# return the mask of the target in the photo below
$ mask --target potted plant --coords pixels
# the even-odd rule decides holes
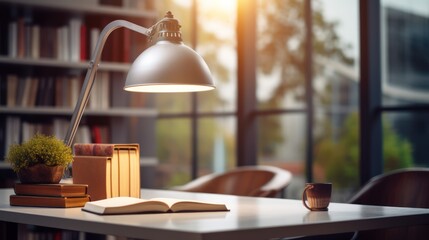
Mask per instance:
[[[72,150],[62,141],[53,136],[48,136],[40,134],[37,134],[29,140],[21,144],[13,144],[9,149],[6,159],[11,165],[12,169],[17,173],[19,180],[23,183],[57,183],[61,180],[65,167],[73,161]]]

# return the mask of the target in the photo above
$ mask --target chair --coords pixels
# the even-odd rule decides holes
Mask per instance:
[[[397,170],[374,177],[349,200],[349,203],[357,204],[404,207],[429,208],[429,168],[409,168]],[[372,230],[353,233],[314,236],[310,237],[288,238],[283,239],[305,240],[312,239],[324,240],[325,239],[355,239],[362,240],[366,239],[370,240],[375,239],[380,240],[385,239],[394,240],[398,239],[405,240],[429,239],[429,226],[416,226],[414,227],[403,227],[391,229]]]
[[[371,205],[391,206],[404,207],[429,208],[429,168],[410,168],[397,170],[374,177],[356,194],[350,199],[349,203]],[[408,239],[429,239],[429,226],[416,226],[414,227],[405,227],[382,230],[361,231],[358,235],[358,239],[399,239],[403,240]]]
[[[223,194],[228,194],[242,196],[267,197],[275,197],[285,189],[289,184],[292,178],[292,174],[288,171],[277,167],[269,166],[243,166],[224,173],[214,173],[200,177],[184,185],[175,187],[174,190],[194,192],[214,193]]]

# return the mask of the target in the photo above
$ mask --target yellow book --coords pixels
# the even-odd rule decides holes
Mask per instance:
[[[130,180],[130,196],[133,197],[140,198],[140,192],[141,194],[140,187],[140,162],[139,153],[138,149],[129,149],[130,165],[130,177],[129,182]]]
[[[119,196],[131,196],[130,193],[130,176],[130,161],[129,150],[127,149],[119,148],[118,153],[119,151]]]
[[[119,195],[119,152],[116,148],[114,151],[117,152],[113,154],[111,164],[111,193],[112,197],[118,197]]]

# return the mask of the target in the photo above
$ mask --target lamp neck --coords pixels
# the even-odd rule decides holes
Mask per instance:
[[[180,43],[182,40],[180,29],[180,25],[177,19],[175,19],[173,15],[169,10],[164,17],[163,19],[162,19],[149,29],[149,36],[150,34],[149,41],[154,44],[159,41],[167,40],[167,41]]]

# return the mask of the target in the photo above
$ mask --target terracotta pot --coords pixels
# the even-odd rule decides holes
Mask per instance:
[[[21,183],[32,183],[37,184],[44,183],[46,184],[59,183],[63,175],[64,171],[64,166],[49,166],[42,164],[37,164],[28,168],[22,169],[17,173],[19,179],[20,179]]]

